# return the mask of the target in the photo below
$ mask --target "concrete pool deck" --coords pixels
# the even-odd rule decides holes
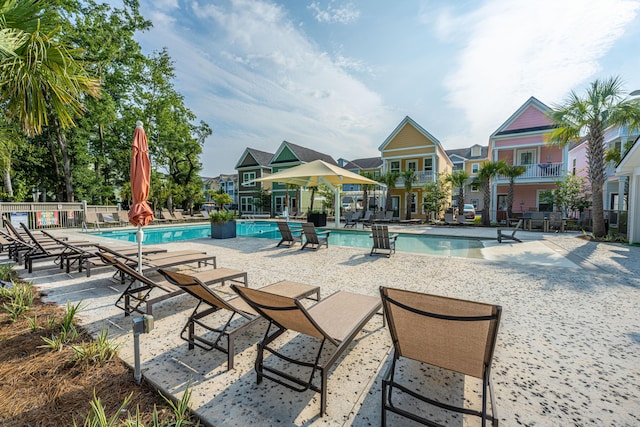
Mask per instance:
[[[640,247],[585,241],[576,233],[517,232],[523,243],[487,241],[482,259],[398,253],[390,257],[370,257],[366,249],[335,247],[313,251],[299,251],[299,245],[293,248],[276,248],[273,240],[245,238],[222,240],[204,239],[166,244],[168,250],[201,249],[217,256],[218,266],[248,271],[249,286],[260,287],[285,279],[320,286],[324,297],[340,289],[376,296],[380,285],[395,287],[502,305],[503,313],[493,367],[493,381],[501,425],[602,425],[631,426],[640,424]],[[226,355],[216,351],[189,350],[178,334],[196,301],[186,294],[154,306],[155,330],[141,337],[142,374],[175,396],[180,396],[188,384],[193,392],[191,405],[207,424],[219,426],[320,425],[380,425],[380,380],[386,369],[392,344],[379,316],[371,320],[328,378],[328,407],[326,416],[318,418],[319,394],[312,392],[296,393],[267,380],[257,386],[253,369],[257,343],[264,332],[264,325],[257,325],[238,341],[234,369],[226,372]],[[48,294],[48,300],[61,304],[83,302],[82,324],[94,333],[109,326],[111,336],[122,342],[120,357],[133,366],[132,321],[113,305],[123,288],[111,280],[109,270],[98,270],[89,279],[82,273],[65,274],[47,262],[36,264],[33,274],[19,273]],[[496,239],[495,228],[398,226],[397,231]],[[477,400],[472,380],[429,373],[429,383],[443,381],[456,387],[446,389],[451,399]],[[301,350],[308,344],[303,338],[289,335],[283,344]],[[447,419],[449,425],[475,425],[475,420]],[[81,237],[108,243],[113,241],[83,233]],[[55,230],[56,234],[78,237],[78,232]],[[390,419],[390,425],[399,425],[397,419]]]

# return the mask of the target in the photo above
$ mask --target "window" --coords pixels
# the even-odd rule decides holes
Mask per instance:
[[[407,161],[406,165],[406,169],[409,170],[411,170],[415,172],[417,171],[417,161]]]
[[[464,170],[464,164],[462,163],[454,163],[453,167],[453,171],[459,171]]]
[[[246,213],[253,213],[254,211],[253,197],[248,196],[244,196],[240,198],[240,208],[241,212]]]
[[[390,164],[390,172],[400,173],[400,162],[398,161],[391,161]]]
[[[473,163],[471,166],[471,173],[473,174],[477,174],[479,170],[479,163]]]
[[[410,204],[410,212],[413,214],[417,214],[417,208],[416,199],[417,199],[415,194],[414,193],[410,193],[408,196],[408,201]]]
[[[530,165],[534,164],[535,160],[534,151],[520,151],[518,154],[519,161],[519,165]]]
[[[284,208],[284,196],[276,196],[275,199],[275,213],[282,213]]]
[[[576,169],[577,159],[573,159],[572,162],[572,175],[576,176]]]
[[[471,204],[473,204],[474,208],[474,209],[478,210],[479,202],[479,200],[477,199],[471,199]]]
[[[479,191],[479,187],[476,185],[471,185],[470,188],[471,192],[477,192]]]
[[[428,172],[432,172],[433,170],[433,158],[431,157],[424,159],[424,171]]]
[[[243,185],[246,186],[254,186],[256,185],[255,182],[247,183],[247,181],[251,181],[255,179],[256,177],[256,173],[254,172],[247,172],[243,173]]]

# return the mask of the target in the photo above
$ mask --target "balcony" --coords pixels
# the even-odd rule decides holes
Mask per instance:
[[[425,171],[421,172],[415,172],[415,182],[412,184],[415,186],[420,186],[430,182],[434,181],[434,175],[432,171]],[[404,178],[401,174],[396,182],[396,187],[404,187]]]
[[[516,182],[529,181],[555,181],[559,178],[563,177],[566,173],[563,162],[559,162],[555,163],[544,163],[529,165],[523,165],[526,169],[524,174],[516,178]],[[497,175],[497,182],[508,182],[509,178],[503,175]]]

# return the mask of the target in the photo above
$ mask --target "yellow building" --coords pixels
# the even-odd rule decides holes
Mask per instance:
[[[391,206],[395,217],[405,220],[408,208],[412,219],[417,218],[425,219],[426,215],[423,205],[423,187],[426,183],[436,181],[453,170],[453,164],[438,139],[432,135],[407,115],[386,139],[379,148],[383,164],[382,168],[383,173],[394,172],[400,174],[396,184],[391,190]],[[406,192],[403,173],[408,170],[412,170],[415,176],[411,191]]]

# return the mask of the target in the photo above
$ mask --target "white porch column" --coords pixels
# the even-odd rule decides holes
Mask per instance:
[[[626,207],[627,208],[624,204],[624,195],[626,184],[628,180],[628,176],[620,176],[618,182],[618,201],[616,209],[619,211],[623,211]]]

